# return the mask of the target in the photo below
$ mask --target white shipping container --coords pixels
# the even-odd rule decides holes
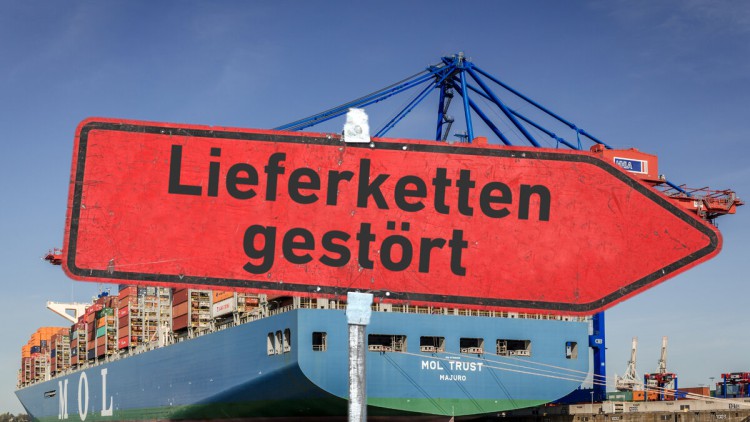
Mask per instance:
[[[215,318],[234,312],[236,309],[236,301],[234,297],[230,297],[230,298],[223,300],[212,305],[212,317]]]

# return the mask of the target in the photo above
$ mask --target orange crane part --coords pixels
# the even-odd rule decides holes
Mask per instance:
[[[63,260],[63,252],[61,248],[55,248],[48,251],[44,258],[44,259],[53,265],[61,265]]]
[[[737,197],[734,191],[728,189],[724,190],[712,190],[707,187],[699,188],[689,188],[684,185],[676,186],[667,182],[666,178],[658,173],[658,156],[642,152],[634,148],[626,149],[609,149],[601,144],[596,144],[591,147],[590,151],[617,165],[627,172],[643,181],[671,199],[681,208],[694,213],[706,220],[712,222],[717,217],[728,214],[735,214],[737,206],[744,205],[744,201]]]

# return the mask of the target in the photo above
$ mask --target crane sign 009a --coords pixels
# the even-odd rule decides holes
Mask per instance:
[[[722,240],[716,228],[677,207],[668,199],[614,165],[588,152],[373,138],[370,144],[346,144],[333,135],[226,128],[92,118],[80,123],[75,142],[65,240],[64,270],[74,279],[90,281],[341,296],[351,290],[371,291],[390,300],[575,314],[595,313],[716,255]]]

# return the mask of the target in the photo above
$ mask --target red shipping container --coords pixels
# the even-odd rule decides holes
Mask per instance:
[[[75,355],[71,356],[71,365],[77,365],[79,360],[78,355]]]
[[[122,317],[118,319],[118,327],[121,328],[125,328],[129,325],[130,317],[126,315],[127,316]]]
[[[173,318],[173,330],[175,331],[187,328],[188,321],[187,316],[186,314],[181,316]]]
[[[246,305],[257,306],[259,302],[259,299],[256,297],[246,297]]]
[[[105,345],[100,345],[102,346],[97,345],[96,350],[96,356],[99,357],[103,356],[105,354],[106,350],[106,349]]]
[[[106,343],[106,339],[107,337],[103,335],[103,336],[97,338],[96,341],[96,346],[98,347],[103,345]]]
[[[126,335],[125,337],[121,337],[118,341],[118,349],[120,349],[127,348],[129,345],[129,337]]]
[[[173,307],[172,314],[173,318],[174,318],[187,314],[188,306],[188,301],[181,303],[174,306]]]
[[[187,301],[189,292],[189,289],[175,289],[173,293],[173,306]]]
[[[709,387],[680,387],[678,391],[688,393],[687,397],[679,397],[686,399],[699,399],[702,397],[697,397],[694,395],[700,396],[709,397],[710,395]]]
[[[86,308],[85,313],[88,317],[89,314],[94,314],[95,312],[100,310],[103,309],[103,305],[100,303],[96,303],[94,304],[93,304],[87,308]]]
[[[118,318],[121,318],[128,315],[129,313],[129,307],[127,306],[124,307],[119,309],[118,312]]]
[[[118,296],[118,298],[122,298],[128,296],[137,296],[137,286],[129,286],[119,291]]]

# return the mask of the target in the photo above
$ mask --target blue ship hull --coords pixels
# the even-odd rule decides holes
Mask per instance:
[[[348,332],[345,313],[341,310],[296,309],[159,348],[102,362],[18,390],[16,394],[28,413],[36,420],[70,420],[74,421],[247,419],[270,417],[346,416],[348,389]],[[400,351],[371,351],[367,353],[367,382],[368,416],[439,415],[445,416],[478,415],[537,405],[555,400],[578,388],[589,369],[588,347],[589,322],[404,313],[374,312],[366,333],[384,336],[397,335],[406,341]],[[496,355],[496,339],[521,339],[530,341],[530,356],[510,357]],[[461,353],[461,338],[482,339],[483,353]],[[419,346],[423,336],[444,338],[444,350],[427,351]],[[586,351],[577,356],[570,355],[571,343]],[[273,343],[283,337],[284,344]]]

